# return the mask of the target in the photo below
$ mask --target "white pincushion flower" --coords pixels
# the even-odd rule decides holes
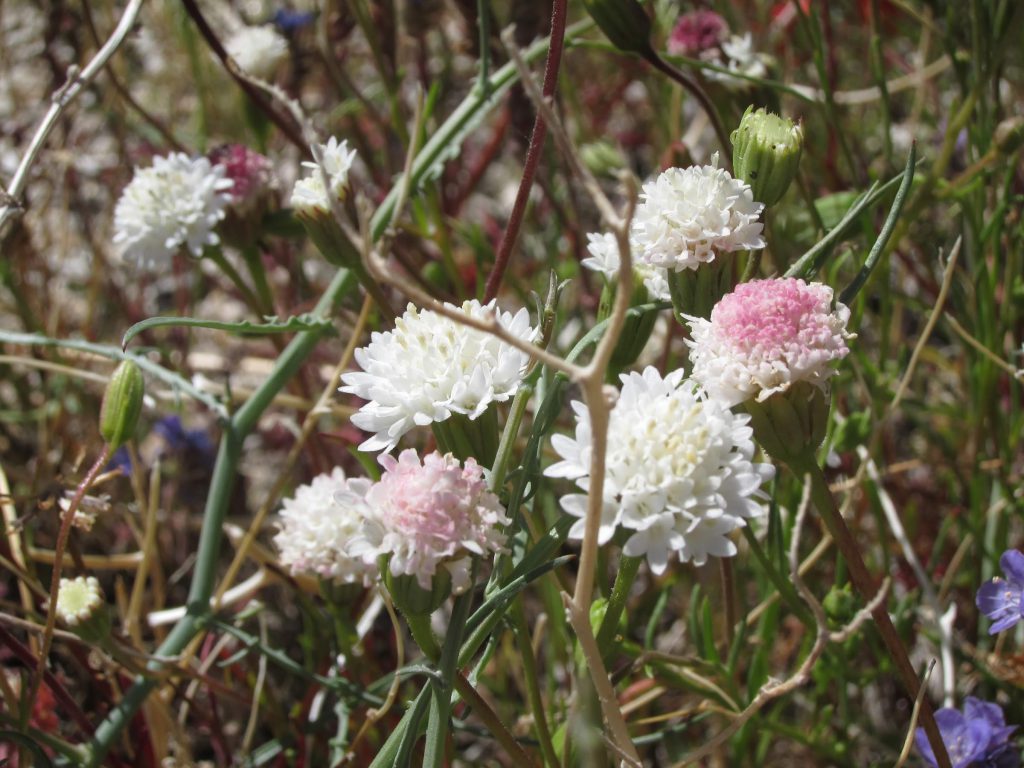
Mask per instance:
[[[514,396],[520,385],[529,361],[527,354],[485,332],[473,329],[430,311],[421,311],[410,304],[391,332],[373,332],[369,346],[355,350],[355,359],[362,371],[343,374],[341,390],[369,401],[350,419],[358,428],[375,434],[360,446],[361,450],[390,452],[405,433],[414,427],[445,421],[454,414],[463,414],[475,420],[494,402],[504,402]],[[475,299],[462,304],[461,311],[481,321],[495,315],[499,324],[512,335],[527,342],[535,337],[526,308],[515,314],[498,312],[495,300],[483,306]]]
[[[349,172],[356,156],[356,151],[348,149],[347,140],[338,141],[333,135],[325,145],[319,145],[323,171],[329,180],[331,196],[338,201],[344,200],[347,190]],[[314,162],[302,162],[303,166],[311,171],[310,175],[295,182],[291,198],[291,205],[297,214],[312,216],[319,214],[329,214],[331,210],[331,203],[324,185],[319,165]]]
[[[458,594],[470,586],[470,557],[501,551],[506,538],[500,527],[511,523],[497,496],[488,489],[481,467],[470,457],[463,468],[451,454],[430,453],[421,461],[415,450],[402,451],[397,460],[388,454],[378,458],[385,471],[380,480],[365,494],[369,513],[362,536],[353,548],[369,562],[388,554],[391,575],[414,575],[420,587],[429,590],[438,567],[445,567],[451,574],[453,591]]]
[[[620,258],[618,242],[612,233],[589,233],[587,248],[590,256],[582,260],[581,264],[594,271],[602,273],[609,281],[614,282],[620,269]],[[634,273],[643,283],[651,299],[656,300],[670,300],[670,294],[666,270],[637,262],[634,255]]]
[[[61,578],[60,582],[55,611],[56,616],[68,627],[74,628],[89,620],[101,606],[105,603],[102,591],[98,581],[95,577],[85,577],[79,576],[73,579]]]
[[[114,212],[114,243],[120,246],[123,255],[145,268],[153,268],[167,263],[179,248],[186,247],[193,256],[199,257],[206,245],[217,245],[220,241],[214,229],[223,218],[232,198],[229,192],[234,182],[225,177],[225,167],[211,164],[207,158],[192,159],[182,153],[174,153],[166,157],[156,157],[151,168],[136,169],[131,181],[121,194]]]
[[[280,530],[274,540],[280,552],[280,561],[294,574],[305,574],[340,583],[368,583],[377,570],[375,564],[349,552],[350,544],[360,532],[368,511],[364,498],[372,483],[366,478],[346,478],[342,469],[337,467],[329,474],[322,474],[314,478],[310,484],[298,487],[293,498],[285,499],[281,513]]]
[[[763,225],[759,220],[764,205],[754,201],[750,187],[717,166],[717,153],[711,165],[668,169],[656,179],[643,185],[640,202],[634,217],[631,234],[638,263],[669,270],[697,269],[702,263],[713,261],[718,253],[761,248],[765,245],[762,235]]]
[[[761,505],[754,499],[762,483],[774,475],[771,465],[753,463],[754,444],[748,415],[733,414],[723,403],[710,399],[678,369],[664,377],[652,366],[642,372],[621,375],[622,389],[610,416],[599,544],[608,542],[619,527],[630,533],[623,550],[628,556],[645,556],[655,574],[663,572],[671,554],[701,566],[709,556],[729,557],[737,551],[727,534],[745,525],[745,518],[761,515]],[[574,438],[555,434],[551,443],[562,460],[545,470],[546,476],[570,478],[585,492],[590,486],[591,425],[587,409],[578,401],[572,404],[577,424]],[[580,518],[570,531],[570,538],[582,539],[585,526],[587,496],[571,493],[560,500],[563,511]]]
[[[836,363],[848,354],[847,340],[854,337],[846,329],[850,314],[849,308],[838,302],[833,310],[833,291],[829,286],[791,278],[750,281],[739,285],[715,305],[710,319],[687,318],[691,328],[690,355],[694,378],[714,397],[731,406],[755,397],[761,401],[799,381],[807,381],[821,388],[833,374]]]
[[[246,72],[256,77],[266,80],[272,80],[280,65],[288,55],[287,41],[270,25],[244,27],[237,32],[225,43],[225,48],[232,59]]]
[[[701,58],[712,63],[720,63],[731,71],[750,77],[762,78],[767,75],[766,57],[754,50],[752,36],[749,32],[743,35],[732,35],[721,43],[721,59],[714,50],[702,53]],[[709,79],[717,81],[734,90],[745,89],[751,86],[750,81],[727,74],[708,70],[705,74]]]

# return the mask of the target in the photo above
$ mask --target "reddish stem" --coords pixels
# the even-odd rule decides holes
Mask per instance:
[[[497,296],[521,227],[534,177],[538,166],[548,127],[538,110],[535,120],[522,178],[507,227],[499,246],[494,266],[487,280],[484,301],[488,302]],[[567,0],[555,0],[552,9],[550,43],[546,61],[542,92],[545,99],[554,96],[563,50],[566,20]]]

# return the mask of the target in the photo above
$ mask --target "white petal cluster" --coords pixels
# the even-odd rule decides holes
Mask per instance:
[[[614,235],[610,233],[589,233],[587,248],[590,256],[582,260],[581,265],[606,276],[610,282],[614,282],[620,269],[620,257],[618,243]],[[652,300],[670,300],[670,295],[666,269],[637,262],[634,254],[634,272],[637,279],[641,280]]]
[[[372,576],[377,573],[376,564],[350,552],[351,543],[360,532],[368,513],[365,498],[372,482],[365,478],[346,478],[342,469],[337,467],[329,474],[320,474],[311,483],[297,488],[294,497],[284,500],[280,518],[280,529],[274,539],[280,553],[280,562],[294,574],[305,574],[340,583],[369,583]]]
[[[361,450],[390,452],[405,433],[414,427],[445,421],[455,412],[476,420],[493,402],[503,402],[514,396],[520,385],[529,361],[527,354],[485,332],[473,329],[430,311],[421,311],[410,304],[391,332],[373,332],[369,346],[355,350],[355,359],[362,370],[343,375],[340,391],[356,395],[368,401],[350,420],[359,428],[374,434],[360,446]],[[484,306],[476,299],[462,304],[462,312],[481,321],[493,316],[508,333],[525,341],[531,341],[535,335],[525,308],[515,314],[498,311],[494,300]]]
[[[754,49],[751,33],[741,35],[732,35],[721,44],[721,61],[715,51],[707,51],[700,57],[716,64],[721,64],[732,72],[751,77],[764,78],[767,74],[766,57]],[[718,81],[733,90],[748,89],[752,82],[727,74],[708,70],[705,74],[709,79]]]
[[[324,174],[320,172],[321,165],[314,162],[303,162],[302,165],[310,171],[309,175],[295,182],[291,197],[291,206],[297,214],[313,216],[331,213],[331,203],[322,177],[325,173],[330,183],[330,196],[339,201],[344,200],[347,191],[349,172],[356,156],[356,151],[348,149],[347,140],[338,141],[333,135],[325,145],[318,145]]]
[[[748,415],[733,414],[723,403],[707,398],[694,382],[684,379],[682,369],[663,376],[652,366],[639,373],[622,374],[622,389],[610,417],[599,544],[607,543],[619,528],[629,533],[623,551],[630,556],[645,556],[655,574],[665,570],[670,554],[702,566],[709,556],[730,557],[737,551],[728,534],[745,525],[745,518],[761,515],[762,508],[755,499],[762,483],[774,475],[771,465],[753,463],[754,444]],[[591,425],[587,409],[578,401],[572,404],[576,417],[575,438],[556,434],[551,443],[562,460],[546,469],[546,476],[570,478],[585,492],[590,486]],[[587,496],[571,493],[560,500],[563,511],[580,518],[570,531],[570,537],[582,540],[585,524]]]
[[[182,153],[174,153],[166,157],[155,157],[152,167],[136,170],[132,179],[119,198],[114,213],[114,243],[119,246],[123,255],[146,269],[165,265],[179,248],[186,247],[193,256],[201,256],[204,246],[219,244],[219,238],[213,228],[225,217],[225,209],[233,198],[228,192],[234,183],[225,176],[225,169],[203,157],[192,159]]]
[[[261,26],[244,27],[230,37],[224,46],[232,59],[246,72],[261,79],[270,80],[274,78],[280,65],[288,55],[288,43],[270,24]]]
[[[60,582],[55,611],[56,616],[67,626],[73,628],[89,620],[105,602],[102,590],[97,579],[93,577],[79,576],[73,579],[61,578]]]
[[[414,575],[422,589],[429,590],[438,568],[445,567],[451,573],[453,593],[460,593],[470,586],[471,557],[502,551],[506,538],[500,527],[511,523],[497,496],[489,490],[481,467],[470,457],[463,466],[450,454],[430,453],[421,460],[415,450],[407,449],[396,458],[384,454],[378,459],[385,470],[379,482],[373,485],[366,496],[369,515],[354,549],[372,563],[381,555],[390,555],[389,568],[393,575]]]
[[[667,169],[654,180],[643,185],[641,199],[633,220],[631,235],[638,263],[669,270],[697,269],[701,264],[713,261],[718,253],[760,248],[766,244],[762,236],[763,224],[758,220],[764,205],[754,201],[750,187],[717,166],[717,153],[711,165]]]
[[[709,319],[687,318],[692,335],[688,341],[693,377],[714,397],[731,406],[755,397],[760,402],[798,381],[807,381],[821,388],[835,372],[835,364],[849,353],[846,341],[854,337],[846,328],[850,315],[849,309],[838,301],[833,309],[833,289],[827,285],[789,278],[748,281],[739,285],[716,304]]]

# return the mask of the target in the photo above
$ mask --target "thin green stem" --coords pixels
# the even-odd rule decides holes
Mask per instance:
[[[258,315],[266,314],[265,310],[260,299],[247,284],[242,276],[228,260],[222,250],[218,247],[209,247],[204,255],[216,264],[221,271],[232,283],[242,296],[247,305]]]
[[[612,591],[608,601],[605,615],[597,635],[597,643],[603,658],[607,659],[617,632],[620,620],[641,563],[643,558],[623,555],[620,560]]]
[[[812,629],[815,625],[814,621],[806,607],[797,594],[791,582],[776,569],[763,549],[749,526],[744,526],[741,531],[747,541],[753,555],[778,591],[780,596],[805,626]]]
[[[531,638],[521,598],[516,598],[510,612],[514,635],[522,664],[523,679],[526,687],[535,729],[545,764],[551,768],[558,766],[559,760],[551,737],[540,689],[540,678],[538,674]]]
[[[423,765],[432,768],[440,768],[444,765],[451,706],[453,679],[458,673],[457,665],[463,631],[472,604],[473,594],[471,589],[456,598],[454,604],[438,666],[441,681],[434,683],[434,694],[429,715]]]

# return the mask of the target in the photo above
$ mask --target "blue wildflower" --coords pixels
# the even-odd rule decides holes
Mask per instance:
[[[315,18],[316,14],[312,12],[305,12],[292,10],[283,8],[279,8],[274,13],[272,19],[273,23],[282,31],[286,33],[296,30],[311,23]]]
[[[951,761],[953,768],[1021,768],[1020,752],[1007,740],[1018,726],[1006,726],[1002,710],[998,705],[982,701],[973,697],[966,697],[963,712],[950,708],[942,708],[935,713],[935,718]],[[923,728],[917,728],[915,734],[915,744],[929,765],[937,768],[938,764]]]
[[[198,456],[203,459],[213,459],[215,448],[209,436],[205,431],[200,429],[186,430],[178,416],[172,415],[160,419],[153,427],[152,432],[164,441],[169,452],[188,452]]]
[[[996,634],[1005,629],[1012,627],[1024,617],[1024,604],[1022,604],[1022,593],[1024,593],[1024,554],[1016,550],[1008,550],[1000,557],[1000,565],[1006,579],[997,577],[980,586],[976,596],[976,604],[980,611],[994,622],[989,629],[989,634]]]

